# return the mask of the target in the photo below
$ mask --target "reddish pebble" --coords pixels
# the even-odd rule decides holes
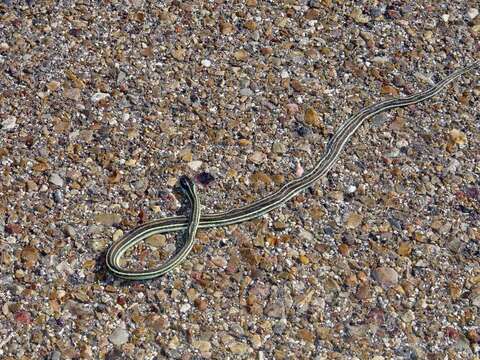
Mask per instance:
[[[23,324],[30,324],[32,321],[30,314],[26,311],[25,310],[21,310],[17,312],[16,312],[14,316],[16,322]]]
[[[22,231],[21,227],[17,224],[7,224],[5,227],[5,229],[7,233],[12,235],[16,234],[20,234]]]

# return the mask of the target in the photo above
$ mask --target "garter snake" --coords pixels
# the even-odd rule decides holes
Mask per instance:
[[[321,177],[325,175],[335,163],[349,139],[366,120],[382,112],[395,108],[403,107],[421,102],[433,97],[455,79],[480,65],[480,60],[454,72],[450,75],[424,91],[417,94],[402,98],[392,98],[367,107],[354,115],[341,124],[328,143],[323,154],[319,159],[314,167],[302,176],[285,184],[281,188],[267,196],[250,204],[223,212],[211,214],[200,214],[200,205],[194,183],[187,177],[180,177],[180,185],[191,205],[190,217],[182,216],[169,217],[148,222],[136,228],[115,242],[108,250],[106,256],[106,264],[109,270],[118,277],[133,280],[142,280],[151,279],[164,274],[170,271],[181,263],[188,255],[192,248],[197,229],[225,226],[243,222],[257,218],[283,205],[297,194],[310,186]],[[125,252],[140,242],[153,235],[187,229],[185,245],[161,266],[150,270],[132,270],[123,268],[120,263]]]

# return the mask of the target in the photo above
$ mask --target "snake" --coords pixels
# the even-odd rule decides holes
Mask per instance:
[[[244,222],[258,218],[280,207],[301,192],[309,187],[327,173],[334,165],[350,139],[364,122],[378,114],[391,109],[404,107],[422,102],[435,96],[454,80],[480,66],[480,59],[470,64],[457,70],[425,90],[413,95],[388,99],[366,107],[356,113],[341,124],[331,137],[327,144],[323,153],[312,168],[301,176],[287,182],[277,190],[264,197],[246,205],[235,208],[222,212],[207,214],[201,213],[201,205],[195,184],[189,177],[183,176],[179,178],[180,187],[190,203],[190,216],[173,216],[149,221],[135,228],[113,243],[106,252],[106,265],[109,271],[117,277],[129,280],[147,280],[156,278],[171,271],[182,263],[192,250],[197,230],[216,227],[223,227]],[[127,251],[139,243],[154,235],[173,232],[186,231],[184,243],[182,247],[174,252],[173,256],[161,265],[153,269],[135,270],[122,267],[122,259]]]

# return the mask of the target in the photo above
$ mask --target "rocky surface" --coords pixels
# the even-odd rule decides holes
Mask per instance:
[[[4,359],[298,359],[412,359],[477,358],[480,354],[480,179],[480,71],[462,77],[433,99],[417,105],[380,114],[358,131],[334,168],[322,180],[267,217],[237,225],[200,231],[192,254],[176,271],[150,282],[126,282],[107,273],[104,262],[105,249],[126,232],[145,221],[182,212],[183,199],[174,189],[179,175],[187,174],[198,181],[205,212],[221,211],[256,200],[310,169],[336,128],[353,113],[384,98],[413,94],[479,57],[480,11],[477,2],[396,1],[387,6],[378,1],[360,2],[334,0],[146,1],[71,2],[2,0],[0,6],[0,358]],[[152,267],[175,250],[175,236],[155,236],[133,250],[129,263],[134,267]]]

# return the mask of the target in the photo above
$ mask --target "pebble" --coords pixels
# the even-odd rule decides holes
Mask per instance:
[[[107,93],[103,93],[99,92],[101,93],[96,93],[91,97],[91,101],[95,103],[106,99],[111,96]]]
[[[56,173],[52,173],[49,179],[50,183],[51,183],[57,186],[61,186],[60,187],[64,185],[64,181],[62,177]]]
[[[2,121],[1,125],[1,129],[4,130],[8,131],[12,130],[16,127],[17,123],[16,122],[16,118],[13,116],[9,116],[4,120]]]
[[[128,342],[130,336],[128,332],[125,328],[121,327],[117,327],[110,335],[108,338],[111,343],[117,346],[120,346]]]
[[[146,239],[146,243],[151,246],[153,247],[160,248],[166,245],[166,236],[162,234],[157,234],[151,236]]]
[[[121,222],[121,216],[117,214],[107,213],[100,213],[95,215],[95,219],[96,223],[102,225],[111,226],[117,224]]]
[[[195,171],[198,171],[202,165],[203,163],[203,162],[199,160],[194,160],[196,161],[190,161],[188,164],[189,168],[190,168]]]
[[[211,61],[207,59],[205,59],[201,61],[201,63],[203,66],[208,68],[209,67],[212,65]]]
[[[377,267],[373,272],[373,278],[383,287],[388,288],[397,285],[399,280],[399,276],[397,272],[392,268],[388,267]]]
[[[209,341],[201,340],[193,340],[191,345],[202,353],[206,353],[210,351],[212,346],[210,342]]]
[[[249,88],[244,88],[240,89],[240,95],[243,96],[249,97],[254,95],[254,92]]]
[[[469,8],[467,12],[467,14],[471,20],[475,19],[478,15],[479,14],[479,10],[476,8]]]

